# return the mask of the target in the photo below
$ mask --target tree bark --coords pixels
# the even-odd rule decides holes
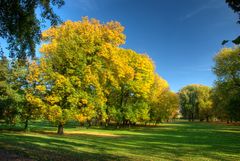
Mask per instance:
[[[192,118],[192,122],[194,122],[194,113],[192,113],[191,118]]]
[[[25,123],[24,130],[26,131],[28,128],[28,118],[26,118]]]
[[[121,128],[120,127],[120,123],[118,121],[117,123],[117,129]]]
[[[106,120],[105,127],[108,127],[110,123],[110,118],[107,118]]]
[[[58,126],[58,130],[57,134],[62,135],[64,134],[63,129],[63,124],[61,123],[60,122]]]
[[[88,126],[87,128],[90,128],[92,125],[92,121],[91,120],[87,120]]]

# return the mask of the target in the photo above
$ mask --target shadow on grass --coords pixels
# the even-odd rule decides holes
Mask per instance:
[[[5,139],[4,143],[0,143],[0,147],[5,150],[10,151],[21,154],[25,157],[38,160],[54,160],[58,161],[69,160],[69,161],[82,160],[130,160],[124,156],[117,156],[109,154],[103,153],[100,151],[95,152],[91,152],[91,150],[87,151],[87,149],[94,149],[97,147],[93,144],[91,145],[89,144],[77,143],[73,141],[67,141],[63,140],[65,137],[55,136],[57,138],[49,137],[49,136],[45,138],[45,136],[41,137],[25,135],[19,135],[2,133],[0,137],[1,142]]]
[[[240,150],[240,127],[235,127],[220,125],[215,125],[203,123],[173,123],[169,124],[165,124],[159,127],[143,127],[128,129],[113,130],[113,133],[120,137],[112,137],[87,134],[88,130],[84,129],[84,133],[77,133],[63,136],[59,136],[51,132],[41,131],[35,131],[35,133],[20,133],[4,131],[0,134],[0,146],[8,150],[16,150],[33,159],[48,160],[75,160],[157,160],[163,160],[161,159],[171,160],[240,160],[239,152]],[[108,133],[110,130],[94,128],[100,134],[104,132]]]

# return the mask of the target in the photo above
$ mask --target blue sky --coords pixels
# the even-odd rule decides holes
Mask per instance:
[[[188,84],[202,84],[212,86],[215,77],[211,70],[213,63],[213,56],[222,48],[221,44],[222,40],[236,38],[240,30],[240,25],[236,24],[237,16],[227,5],[224,0],[65,0],[66,4],[56,12],[64,21],[69,20],[78,21],[84,16],[91,18],[96,18],[103,22],[107,22],[113,20],[119,21],[125,28],[124,32],[127,36],[126,43],[123,47],[132,49],[140,53],[147,53],[155,63],[157,73],[169,82],[170,86],[173,91],[177,91],[184,86]]]

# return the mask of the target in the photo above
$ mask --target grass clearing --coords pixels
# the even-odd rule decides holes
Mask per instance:
[[[240,126],[230,126],[218,124],[178,122],[175,123],[166,123],[156,127],[134,127],[130,129],[109,129],[94,127],[87,129],[86,128],[70,126],[65,128],[65,135],[61,136],[56,134],[56,127],[53,127],[47,124],[33,123],[30,126],[32,131],[27,133],[18,131],[12,131],[4,130],[0,131],[0,147],[6,151],[16,154],[35,160],[118,160],[200,160],[240,160]]]

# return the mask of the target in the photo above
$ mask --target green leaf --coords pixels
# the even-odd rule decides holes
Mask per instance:
[[[221,44],[222,45],[224,45],[230,41],[228,40],[223,40]]]
[[[232,41],[235,45],[239,45],[240,43],[240,36],[237,37],[237,38]]]

